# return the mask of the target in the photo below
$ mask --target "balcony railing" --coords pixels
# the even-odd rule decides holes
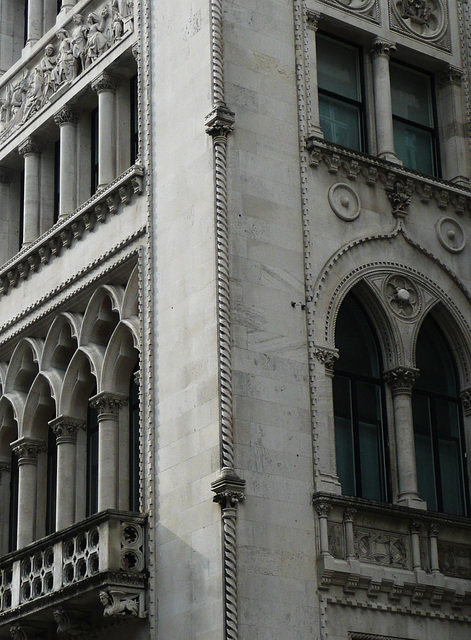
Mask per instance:
[[[144,597],[146,568],[145,547],[145,516],[133,513],[108,510],[95,515],[60,532],[55,533],[18,551],[10,553],[0,561],[0,638],[15,623],[31,625],[52,624],[53,620],[64,614],[63,607],[78,609],[85,614],[106,616],[118,616],[123,618],[145,618]]]

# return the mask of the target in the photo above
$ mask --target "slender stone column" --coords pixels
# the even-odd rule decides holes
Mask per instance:
[[[39,236],[40,206],[40,147],[33,138],[29,138],[18,148],[18,152],[24,157],[24,197],[23,246],[27,246]]]
[[[31,438],[22,438],[12,443],[12,448],[18,459],[19,486],[18,491],[18,523],[17,548],[19,549],[34,541],[35,537],[37,502],[37,465],[38,453],[46,450],[45,443],[39,440]]]
[[[419,374],[417,369],[400,366],[385,372],[384,377],[391,389],[393,398],[398,469],[399,490],[398,503],[408,506],[425,509],[427,505],[420,499],[418,491],[412,409],[412,388]]]
[[[317,72],[313,72],[310,76],[311,93],[310,97],[312,134],[317,137],[324,138],[320,123],[320,119],[318,93],[318,87]],[[322,18],[321,14],[314,11],[309,11],[307,17],[307,24],[309,29],[313,32],[308,44],[309,56],[311,63],[311,68],[315,70],[316,68],[317,51],[316,42],[317,32],[319,20]]]
[[[460,185],[469,187],[470,179],[470,164],[466,118],[463,106],[462,83],[464,72],[460,69],[450,66],[438,76],[438,84],[441,96],[439,103],[440,109],[440,116],[439,120],[442,133],[442,139],[443,177]]]
[[[75,519],[76,477],[76,453],[77,431],[85,426],[85,422],[64,416],[61,416],[48,423],[56,436],[57,452],[57,486],[58,488],[56,502],[56,530],[58,531],[74,523]]]
[[[60,185],[59,206],[59,220],[65,217],[76,209],[77,205],[77,128],[78,117],[76,113],[68,107],[65,107],[54,116],[54,120],[60,131],[60,176],[59,181]]]
[[[409,529],[411,536],[412,562],[414,571],[421,570],[420,544],[420,533],[422,528],[422,524],[418,521],[414,521],[410,523]]]
[[[353,526],[354,518],[357,512],[357,510],[353,508],[347,508],[344,513],[345,540],[346,548],[346,556],[347,560],[355,559],[354,534],[354,530]]]
[[[438,548],[438,542],[439,528],[436,524],[432,523],[429,529],[430,558],[430,562],[432,574],[440,573],[439,561]]]
[[[43,0],[28,0],[27,27],[27,45],[31,45],[38,41],[42,36]]]
[[[334,374],[334,364],[338,356],[338,351],[332,349],[314,346],[310,366],[311,392],[313,408],[314,444],[314,473],[315,491],[323,491],[337,494],[341,494],[341,486],[337,475],[333,395],[332,383]]]
[[[377,154],[379,158],[399,164],[401,164],[394,151],[394,137],[393,132],[392,109],[389,63],[390,55],[395,52],[396,48],[395,44],[381,39],[376,39],[373,47],[370,53],[372,61],[373,71],[373,79],[377,149]]]
[[[115,173],[116,161],[116,133],[115,110],[115,92],[117,84],[115,79],[104,73],[95,80],[92,84],[92,89],[96,91],[98,95],[98,156],[99,160],[98,169],[98,189],[102,188],[108,184],[116,177]]]
[[[76,5],[77,0],[62,0],[61,7],[61,11],[68,11]]]
[[[119,409],[129,401],[126,395],[102,392],[90,399],[90,405],[97,410],[98,416],[98,505],[98,511],[110,508],[118,508],[118,472],[119,468],[118,455],[118,445]]]
[[[325,503],[315,504],[315,509],[317,513],[319,520],[319,530],[320,552],[320,556],[330,556],[328,537],[328,517],[332,508],[329,504]]]

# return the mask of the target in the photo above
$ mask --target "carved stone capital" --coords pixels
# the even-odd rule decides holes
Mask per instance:
[[[395,43],[380,38],[376,38],[370,51],[371,58],[374,58],[380,56],[386,57],[389,61],[390,56],[396,51],[396,47]]]
[[[10,185],[12,178],[12,171],[9,169],[5,167],[0,166],[0,184]]]
[[[314,507],[319,518],[328,518],[329,515],[332,509],[331,505],[327,503],[318,503],[320,504],[315,504],[315,506]]]
[[[29,136],[18,148],[18,152],[21,156],[25,157],[32,154],[36,155],[40,155],[41,149],[39,145],[36,140]]]
[[[99,593],[99,598],[104,608],[103,616],[108,617],[131,618],[140,616],[140,594],[138,593],[125,591],[120,589],[108,588]]]
[[[438,537],[439,533],[440,533],[440,529],[438,525],[434,523],[431,523],[429,527],[429,536],[434,538]]]
[[[333,349],[324,347],[320,347],[314,346],[313,350],[313,354],[318,361],[325,366],[326,371],[332,373],[334,368],[335,362],[339,357],[339,353],[337,349]]]
[[[461,389],[460,394],[459,393],[462,402],[463,410],[465,416],[470,416],[471,414],[471,388],[467,388],[462,390]]]
[[[440,88],[443,88],[450,85],[454,85],[460,87],[462,83],[464,76],[464,72],[460,68],[449,65],[447,68],[441,71],[437,75],[437,82]]]
[[[422,523],[418,521],[411,521],[409,525],[409,530],[411,534],[415,534],[419,535],[422,529]]]
[[[218,105],[205,117],[205,125],[206,133],[214,137],[219,136],[226,136],[233,131],[235,123],[235,114],[225,105]]]
[[[317,31],[319,22],[322,18],[322,14],[313,10],[308,9],[306,13],[307,13],[307,24],[308,28],[314,31]]]
[[[400,366],[393,369],[386,371],[383,375],[386,382],[391,388],[393,395],[402,394],[410,394],[415,383],[420,374],[418,369]]]
[[[59,127],[63,125],[70,124],[76,126],[78,121],[78,115],[74,110],[69,107],[65,106],[54,116],[54,120],[55,124]]]
[[[244,489],[245,487],[245,480],[239,477],[233,469],[226,468],[222,470],[220,477],[211,483],[211,490],[217,494],[213,498],[213,502],[219,504],[223,510],[229,508],[233,508],[241,501],[245,499]]]
[[[49,425],[56,437],[57,446],[63,443],[76,444],[77,434],[78,430],[84,428],[86,423],[82,420],[79,420],[65,416],[60,416],[49,422]]]
[[[128,404],[128,397],[122,394],[102,392],[90,399],[90,406],[97,410],[99,418],[106,415],[117,417],[120,408]]]
[[[38,453],[46,451],[46,444],[40,440],[32,438],[22,438],[12,443],[12,450],[18,456],[18,465],[27,464],[37,464]]]
[[[99,94],[104,91],[113,92],[117,89],[118,83],[116,79],[112,76],[106,73],[103,73],[94,80],[91,84],[91,88]]]
[[[391,203],[393,215],[397,218],[404,218],[408,215],[408,210],[411,200],[411,196],[405,185],[400,180],[396,180],[390,188],[386,189],[387,196]]]
[[[357,513],[357,509],[349,507],[345,509],[343,516],[344,522],[353,522],[356,514]]]

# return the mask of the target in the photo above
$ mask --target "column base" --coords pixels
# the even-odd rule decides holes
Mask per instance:
[[[386,161],[391,162],[400,166],[403,166],[403,162],[400,160],[398,158],[394,152],[381,152],[383,153],[379,153],[377,157],[382,160]]]
[[[404,495],[399,497],[397,503],[398,505],[416,509],[427,510],[427,503],[421,499],[420,499],[418,495]]]

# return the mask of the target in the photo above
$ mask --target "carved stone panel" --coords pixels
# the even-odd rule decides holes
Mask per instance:
[[[349,12],[359,17],[365,18],[375,22],[379,23],[379,17],[378,0],[321,0],[326,4],[336,7]]]
[[[471,546],[441,542],[439,540],[438,545],[439,562],[440,570],[446,575],[467,579],[471,579]]]
[[[392,29],[405,34],[409,36],[450,51],[450,40],[447,8],[444,0],[390,0],[390,24]]]
[[[328,522],[328,534],[329,550],[332,555],[337,558],[341,559],[345,559],[345,551],[344,528],[341,523],[333,522]]]
[[[410,567],[409,557],[410,559],[409,542],[407,536],[385,531],[380,531],[372,529],[360,527],[354,527],[354,545],[356,558],[361,561],[384,566],[388,566],[409,569]]]

